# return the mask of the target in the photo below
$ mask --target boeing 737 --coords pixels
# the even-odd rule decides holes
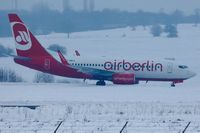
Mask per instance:
[[[171,83],[171,86],[175,86],[176,83],[181,83],[185,80],[195,76],[196,74],[189,69],[186,65],[181,65],[173,63],[175,62],[164,60],[162,61],[150,59],[148,60],[138,60],[134,59],[130,60],[125,58],[117,59],[118,58],[109,59],[105,58],[93,59],[84,59],[76,50],[76,56],[78,53],[78,58],[71,59],[65,58],[61,52],[57,51],[58,60],[51,55],[40,43],[18,16],[17,14],[9,14],[9,19],[16,47],[17,54],[14,58],[14,60],[17,64],[46,73],[66,77],[84,79],[97,80],[96,85],[106,85],[105,81],[110,81],[116,84],[126,85],[137,84],[141,81],[167,81]]]

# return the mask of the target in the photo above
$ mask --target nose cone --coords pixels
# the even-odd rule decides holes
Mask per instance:
[[[195,72],[189,71],[188,74],[188,78],[191,78],[197,75]]]

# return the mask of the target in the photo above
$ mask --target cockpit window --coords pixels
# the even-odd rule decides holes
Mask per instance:
[[[184,65],[179,65],[179,68],[183,69],[187,69],[189,67]]]

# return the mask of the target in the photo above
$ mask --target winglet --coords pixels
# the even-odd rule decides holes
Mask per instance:
[[[58,54],[62,63],[62,64],[66,65],[70,65],[69,64],[63,55],[60,50],[58,50]]]
[[[76,56],[80,56],[80,52],[79,54],[78,50],[75,50],[75,52]]]

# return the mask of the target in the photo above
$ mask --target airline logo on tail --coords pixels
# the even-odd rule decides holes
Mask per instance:
[[[21,51],[29,50],[31,47],[32,46],[30,37],[29,32],[25,25],[22,23],[18,22],[14,22],[10,25],[12,25],[13,36],[15,37],[15,41],[16,47],[18,50],[23,50]]]

